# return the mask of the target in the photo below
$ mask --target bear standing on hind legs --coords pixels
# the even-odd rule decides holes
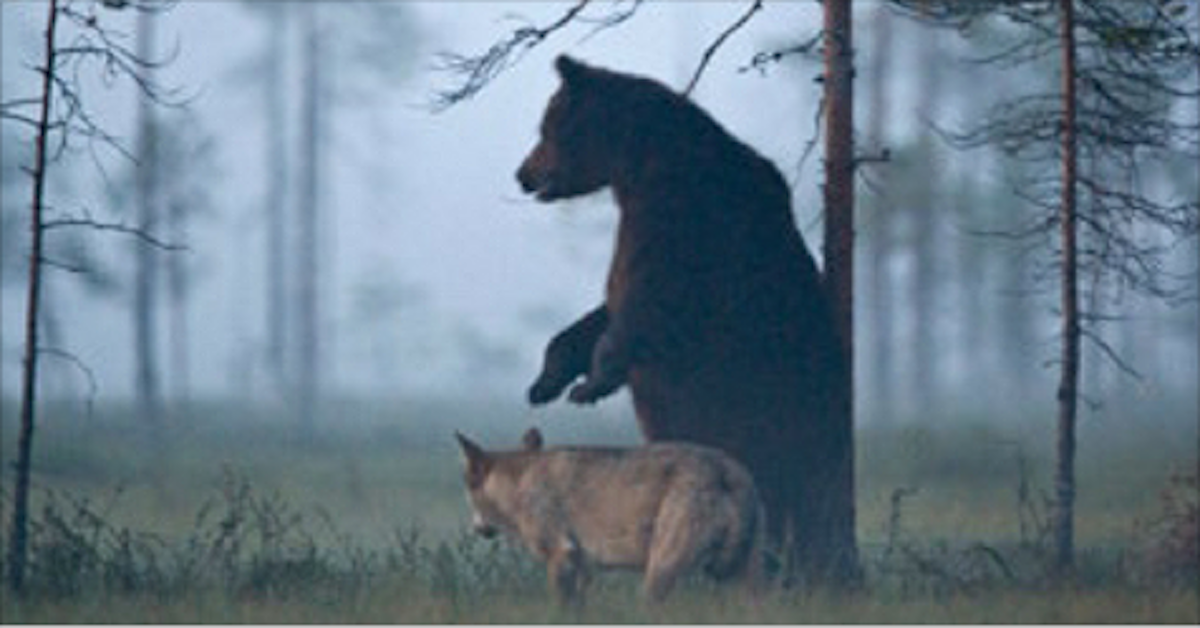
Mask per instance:
[[[845,583],[858,574],[854,526],[852,425],[845,409],[844,363],[819,273],[795,225],[787,183],[774,165],[734,137],[692,102],[656,81],[595,68],[562,55],[555,63],[562,84],[549,102],[540,127],[540,141],[516,172],[521,188],[545,202],[587,194],[611,185],[619,210],[619,222],[604,303],[553,337],[546,350],[543,369],[527,394],[534,405],[550,402],[566,390],[573,403],[592,403],[628,384],[642,434],[649,441],[684,440],[720,448],[741,461],[752,473],[766,507],[769,537],[783,550],[789,577],[815,583]]]

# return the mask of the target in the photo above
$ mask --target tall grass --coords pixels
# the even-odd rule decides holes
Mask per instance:
[[[38,452],[27,588],[20,596],[7,596],[0,612],[3,623],[448,623],[645,623],[880,623],[1075,622],[1194,623],[1199,619],[1197,591],[1195,449],[1175,436],[1159,441],[1145,435],[1095,443],[1081,466],[1080,549],[1077,572],[1067,578],[1050,571],[1045,549],[1044,451],[995,427],[873,429],[860,432],[859,534],[868,584],[855,594],[777,589],[755,603],[698,578],[657,609],[638,604],[636,575],[615,575],[598,578],[581,613],[560,610],[551,603],[542,568],[517,548],[476,538],[462,529],[467,516],[451,429],[465,429],[498,446],[515,439],[529,420],[544,420],[549,442],[629,442],[628,423],[593,414],[590,424],[457,404],[415,406],[342,408],[359,420],[331,423],[318,441],[292,439],[286,421],[237,406],[198,407],[156,434],[128,422],[118,408],[102,408],[87,422],[49,413]],[[8,496],[0,491],[0,514],[8,519]]]
[[[464,602],[503,595],[539,598],[544,586],[539,567],[524,554],[505,544],[488,543],[462,530],[448,540],[431,541],[416,524],[395,527],[390,544],[370,548],[339,529],[331,514],[321,509],[303,513],[273,493],[258,493],[245,477],[228,470],[214,495],[194,512],[192,527],[173,538],[112,523],[105,514],[120,506],[119,495],[102,506],[83,498],[53,491],[43,494],[41,505],[32,520],[25,591],[3,609],[5,623],[54,618],[61,612],[74,619],[140,621],[159,612],[183,613],[192,608],[208,619],[210,613],[252,613],[294,605],[330,618],[339,613],[355,611],[382,592],[416,604],[413,611],[429,620],[428,612],[448,621]],[[420,601],[439,600],[442,604],[428,606]],[[115,601],[114,609],[99,609]]]

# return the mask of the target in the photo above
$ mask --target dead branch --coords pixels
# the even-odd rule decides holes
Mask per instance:
[[[690,95],[715,54],[731,35],[745,26],[755,14],[763,8],[763,0],[754,0],[748,7],[747,11],[722,32],[718,36],[705,50],[700,62],[686,86],[681,92],[685,95]]]
[[[77,369],[84,377],[88,385],[88,393],[86,397],[86,417],[90,420],[94,415],[94,409],[95,401],[98,396],[99,386],[94,372],[81,358],[70,352],[62,349],[49,347],[40,347],[37,352],[42,355],[53,357],[66,361]]]
[[[887,531],[887,544],[885,552],[890,556],[900,545],[901,535],[902,505],[905,498],[916,495],[920,490],[915,487],[897,487],[892,491],[889,502],[890,504]]]
[[[556,20],[545,26],[526,25],[516,29],[507,38],[495,43],[484,52],[473,56],[450,52],[437,53],[433,70],[465,77],[459,86],[436,92],[431,108],[437,113],[474,96],[502,72],[520,59],[526,53],[575,20],[592,0],[578,0]]]
[[[85,10],[81,10],[69,3],[60,8],[62,15],[73,23],[79,31],[68,45],[59,47],[57,54],[60,64],[70,65],[77,85],[83,63],[87,61],[99,61],[103,66],[102,78],[109,82],[120,78],[134,80],[139,92],[156,104],[167,106],[183,106],[187,99],[174,100],[180,93],[179,89],[166,87],[148,79],[152,71],[166,67],[178,58],[180,47],[178,41],[169,53],[158,59],[144,58],[124,43],[128,38],[128,33],[104,26],[96,10],[96,5],[90,3]],[[169,12],[180,0],[127,0],[118,4],[107,6],[118,9],[129,7],[140,13],[159,14]]]
[[[774,50],[768,51],[761,51],[753,55],[749,63],[739,68],[739,72],[745,72],[756,69],[760,74],[765,74],[769,66],[780,63],[787,58],[794,56],[807,57],[814,54],[818,46],[824,39],[825,32],[821,30],[810,38],[798,43]]]
[[[1137,381],[1144,381],[1142,375],[1130,364],[1121,357],[1120,353],[1105,340],[1094,330],[1086,326],[1081,326],[1081,332],[1082,336],[1091,342],[1123,373]]]
[[[41,226],[45,230],[68,227],[84,227],[95,230],[119,233],[134,237],[155,248],[166,251],[187,251],[187,246],[164,241],[143,229],[128,226],[120,223],[102,222],[87,218],[73,218],[71,219],[60,219],[44,221]]]
[[[495,43],[482,53],[475,55],[466,55],[454,52],[441,52],[435,55],[434,71],[447,73],[463,78],[459,85],[435,92],[428,108],[435,113],[439,113],[476,95],[503,72],[520,61],[524,55],[557,33],[576,23],[592,25],[592,29],[584,36],[585,40],[603,31],[614,27],[632,18],[643,4],[645,0],[615,0],[607,13],[595,16],[587,15],[584,10],[593,4],[593,0],[578,0],[555,20],[544,26],[526,24],[514,30],[505,38]]]
[[[39,258],[39,263],[47,267],[73,274],[84,274],[88,273],[90,269],[83,265],[61,261],[44,255]]]
[[[1011,583],[1016,582],[1017,578],[1015,573],[1008,563],[997,549],[982,542],[976,542],[966,551],[980,554],[988,558],[992,563],[998,567],[1007,581]]]

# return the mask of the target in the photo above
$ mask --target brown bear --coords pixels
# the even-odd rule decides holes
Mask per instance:
[[[753,474],[767,509],[770,534],[794,576],[821,581],[842,580],[858,572],[854,536],[852,428],[846,406],[845,366],[819,272],[794,223],[790,190],[779,170],[686,98],[654,80],[600,69],[561,55],[555,64],[562,83],[547,105],[540,129],[540,140],[516,173],[522,189],[544,202],[587,194],[611,185],[620,213],[604,303],[555,336],[546,349],[543,370],[527,393],[533,405],[552,401],[582,376],[568,393],[574,403],[591,403],[628,384],[642,434],[649,441],[684,440],[717,447],[739,459]]]

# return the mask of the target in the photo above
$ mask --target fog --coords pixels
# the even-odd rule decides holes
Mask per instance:
[[[630,21],[599,33],[585,23],[555,34],[520,58],[474,98],[436,114],[427,105],[458,78],[435,69],[438,51],[477,54],[525,22],[544,25],[559,17],[567,4],[406,2],[398,4],[410,26],[405,57],[382,61],[397,72],[371,74],[347,60],[331,60],[333,100],[324,160],[327,182],[321,197],[323,387],[329,397],[366,398],[489,396],[520,405],[549,336],[600,301],[616,215],[607,193],[554,206],[523,197],[512,174],[534,142],[540,113],[557,83],[551,60],[563,51],[602,66],[652,76],[678,88],[686,84],[710,42],[744,11],[741,3],[646,3]],[[175,53],[158,80],[179,89],[188,111],[161,111],[162,121],[204,129],[215,145],[214,174],[208,179],[211,210],[193,220],[181,254],[195,273],[190,292],[187,379],[164,375],[167,396],[272,400],[288,396],[265,371],[266,308],[264,199],[268,180],[263,106],[252,60],[265,46],[266,21],[235,2],[185,0],[159,19],[158,50]],[[908,394],[914,371],[930,368],[937,383],[936,413],[1002,418],[1016,404],[1052,404],[1056,331],[1052,299],[1022,281],[978,283],[950,259],[941,278],[951,295],[978,289],[989,321],[1014,298],[1027,299],[1035,320],[1016,366],[981,350],[971,328],[982,325],[947,297],[936,305],[937,321],[917,322],[896,287],[893,356],[900,393],[895,407],[876,402],[870,309],[876,301],[864,279],[859,282],[858,348],[860,412],[865,421],[891,415],[918,418],[925,413]],[[818,2],[771,3],[715,55],[693,97],[729,130],[778,164],[793,187],[796,216],[809,248],[820,259],[820,150],[805,159],[820,98],[817,62],[795,61],[762,72],[742,70],[756,52],[810,37],[821,28]],[[1173,417],[1195,422],[1197,347],[1195,303],[1173,308],[1132,298],[1125,301],[1128,318],[1111,326],[1114,340],[1143,378],[1129,378],[1091,350],[1084,384],[1090,399],[1142,416],[1165,406]],[[59,342],[90,370],[95,387],[75,364],[46,357],[43,390],[46,395],[117,402],[133,396],[134,366],[128,285],[100,294],[72,274],[50,271],[47,299],[61,333]],[[89,151],[82,143],[59,163],[50,196],[65,211],[86,207],[101,216],[125,217],[111,199],[126,160],[112,150]],[[3,101],[33,95],[45,4],[5,2],[3,9]],[[917,115],[920,27],[898,20],[890,88],[887,145],[902,146],[930,129]],[[6,237],[3,280],[3,395],[17,396],[24,312],[24,239]],[[85,79],[87,100],[96,120],[132,146],[137,107],[131,83]],[[951,126],[971,113],[972,68],[950,65],[938,123]],[[938,172],[992,185],[1003,176],[995,162],[943,150]],[[132,272],[127,240],[118,234],[87,234],[94,256],[117,276]],[[916,363],[905,343],[919,324],[936,325],[940,339],[933,364]],[[299,44],[292,32],[288,50],[290,134],[299,126]],[[957,218],[943,227],[944,251],[985,245]],[[27,212],[28,185],[5,183],[5,219]],[[871,231],[871,196],[887,193],[860,184],[860,235]],[[871,61],[871,11],[862,10],[856,27],[864,60]],[[5,125],[5,173],[29,151],[9,152],[8,145],[29,137]],[[899,282],[912,273],[910,256],[897,254],[889,268]],[[109,12],[103,17],[132,34],[133,17]],[[1180,268],[1194,270],[1194,243],[1178,252]],[[954,34],[939,34],[947,51],[958,50]],[[858,105],[860,130],[870,113],[862,97]],[[164,330],[159,363],[169,364]],[[963,374],[981,360],[984,373]]]

